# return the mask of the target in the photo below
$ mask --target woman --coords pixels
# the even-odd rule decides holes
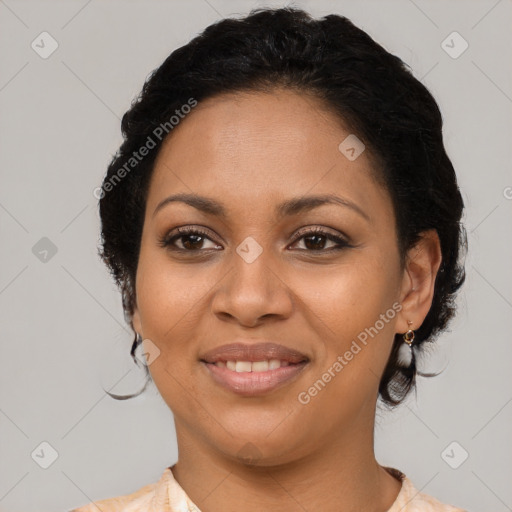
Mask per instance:
[[[390,407],[398,406],[415,386],[417,354],[443,330],[454,313],[454,297],[465,279],[461,256],[466,243],[461,220],[463,205],[454,170],[443,146],[441,114],[433,97],[402,63],[344,17],[331,15],[316,21],[300,9],[257,9],[245,18],[222,20],[176,51],[149,77],[140,96],[122,120],[124,142],[110,165],[101,190],[102,256],[121,289],[126,315],[135,334],[132,357],[141,346],[151,377],[174,416],[179,452],[178,463],[165,469],[159,482],[145,486],[132,494],[95,502],[74,511],[265,511],[319,510],[332,511],[461,511],[418,491],[402,471],[377,464],[373,436],[377,398]]]

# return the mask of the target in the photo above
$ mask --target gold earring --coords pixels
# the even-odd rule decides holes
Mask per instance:
[[[403,334],[403,339],[405,343],[401,344],[398,352],[398,356],[397,360],[399,365],[408,368],[411,364],[413,356],[413,349],[412,345],[415,337],[415,333],[411,328],[413,322],[408,321],[409,328],[407,332]]]
[[[411,346],[413,342],[415,337],[415,333],[414,332],[410,327],[412,326],[412,322],[410,321],[408,321],[409,328],[408,330],[403,336],[404,341],[410,346]]]

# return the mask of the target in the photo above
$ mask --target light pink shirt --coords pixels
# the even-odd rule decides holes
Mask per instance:
[[[69,512],[201,512],[199,508],[192,502],[183,489],[174,478],[171,468],[166,468],[158,482],[146,485],[134,493],[127,495],[97,501],[75,509]],[[387,512],[467,512],[466,510],[442,503],[432,497],[417,491],[412,483],[403,473],[396,469],[387,467],[386,469],[396,478],[402,481],[402,487],[395,501]]]

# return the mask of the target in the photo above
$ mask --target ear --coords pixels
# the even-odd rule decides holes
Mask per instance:
[[[440,241],[436,230],[432,229],[421,233],[421,239],[407,252],[400,294],[400,301],[402,305],[396,324],[397,333],[405,333],[409,328],[408,321],[412,322],[410,327],[414,330],[419,328],[430,310],[434,293],[435,282],[442,259]]]

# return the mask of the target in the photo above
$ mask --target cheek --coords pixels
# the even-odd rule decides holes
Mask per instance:
[[[197,340],[198,334],[209,312],[209,295],[223,274],[215,271],[213,267],[180,264],[172,261],[164,250],[153,249],[142,246],[137,274],[137,303],[144,337],[153,341],[159,349],[159,356],[149,367],[152,378],[166,401],[173,401],[176,406],[182,399],[183,395],[192,392],[195,384],[191,371],[197,358]]]
[[[196,311],[200,304],[200,300],[212,285],[209,281],[208,274],[198,272],[198,268],[193,265],[188,266],[175,264],[168,258],[163,250],[152,251],[142,249],[140,257],[137,278],[137,301],[145,337],[150,337],[150,334],[162,342],[174,336],[173,330],[183,329],[183,325],[198,317]]]
[[[360,326],[364,328],[369,321],[375,322],[380,313],[384,313],[392,304],[397,293],[399,281],[397,272],[393,261],[389,259],[383,262],[381,258],[356,255],[345,263],[335,266],[301,274],[294,278],[295,283],[293,287],[298,296],[302,297],[321,319],[336,332],[340,329],[344,330],[350,326]]]
[[[398,306],[399,269],[396,262],[389,254],[384,255],[376,250],[373,254],[369,252],[356,254],[345,264],[308,273],[306,278],[295,279],[294,289],[304,302],[303,314],[307,316],[318,339],[318,363],[321,368],[329,368],[337,360],[337,356],[347,354],[348,365],[343,373],[359,381],[363,366],[375,374],[380,373],[387,360],[394,335],[394,325]],[[338,379],[337,385],[341,385],[343,379]],[[366,371],[365,378],[370,374]]]

